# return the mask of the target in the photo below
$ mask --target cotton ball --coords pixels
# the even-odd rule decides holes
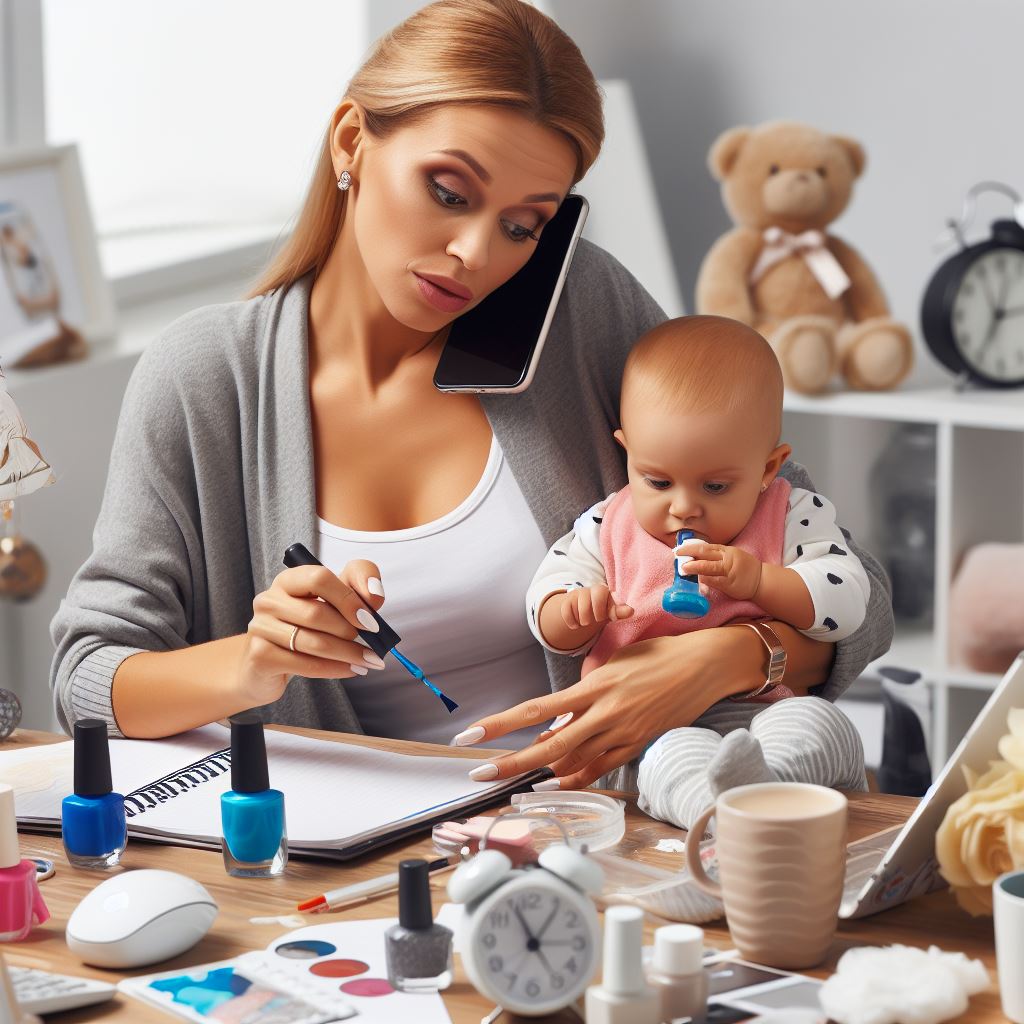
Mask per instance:
[[[927,951],[896,945],[887,948],[866,947],[849,950],[840,958],[836,973],[825,982],[820,993],[820,1002],[826,1013],[839,1024],[938,1024],[962,1014],[967,1008],[969,996],[988,989],[990,981],[984,965],[978,960],[968,960],[963,953],[946,953],[934,946]]]

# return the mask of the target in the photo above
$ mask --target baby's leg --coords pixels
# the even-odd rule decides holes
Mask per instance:
[[[856,729],[846,716],[828,701],[815,697],[783,699],[757,714],[749,729],[762,748],[767,765],[779,781],[812,783],[838,789],[867,790],[862,741]]]
[[[707,770],[722,742],[722,737],[711,729],[688,727],[672,730],[660,737],[645,753],[640,763],[637,782],[640,809],[653,817],[687,828],[714,799],[709,787]]]

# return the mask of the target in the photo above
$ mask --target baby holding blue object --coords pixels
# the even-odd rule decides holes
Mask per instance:
[[[650,814],[686,828],[718,793],[735,785],[772,780],[809,782],[849,789],[865,789],[862,746],[853,725],[830,703],[817,697],[796,697],[782,681],[785,655],[770,622],[784,622],[817,641],[836,642],[855,633],[865,616],[871,584],[838,525],[833,505],[821,494],[793,486],[778,474],[792,449],[781,441],[783,389],[781,369],[769,344],[752,328],[724,317],[690,316],[668,321],[643,336],[630,353],[624,369],[617,440],[626,452],[628,485],[580,514],[569,533],[551,545],[526,594],[528,622],[538,641],[549,650],[582,657],[581,678],[602,665],[620,649],[650,638],[733,624],[758,631],[772,655],[765,684],[713,705],[693,726],[668,731],[646,750],[639,767],[640,806]]]

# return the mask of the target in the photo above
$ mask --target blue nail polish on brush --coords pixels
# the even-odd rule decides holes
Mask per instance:
[[[226,871],[230,875],[240,877],[271,877],[283,873],[287,860],[287,844],[283,793],[270,788],[263,724],[256,712],[245,712],[231,717],[231,790],[221,795],[222,848]]]
[[[460,706],[456,702],[446,695],[424,675],[423,670],[396,649],[401,638],[393,628],[372,608],[366,607],[377,623],[379,628],[378,633],[367,630],[357,630],[358,634],[374,652],[383,660],[388,653],[392,654],[413,677],[424,683],[443,703],[450,714]],[[302,543],[296,543],[289,546],[284,555],[284,564],[288,567],[303,565],[323,565]]]
[[[663,592],[662,606],[665,611],[682,618],[698,618],[707,614],[710,606],[708,600],[699,592],[698,576],[686,575],[681,572],[681,566],[688,560],[682,556],[674,556],[674,577],[672,585]],[[693,531],[681,530],[677,532],[676,547],[694,536]]]
[[[126,845],[127,831],[123,795],[113,792],[106,722],[96,719],[81,719],[74,724],[74,793],[62,800],[62,836],[66,855],[73,866],[85,868],[108,868],[117,864]]]

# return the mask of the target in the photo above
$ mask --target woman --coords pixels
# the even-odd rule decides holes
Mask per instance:
[[[634,279],[604,252],[580,244],[538,374],[528,392],[514,396],[441,395],[431,379],[453,313],[480,301],[525,264],[546,221],[597,156],[603,133],[599,91],[577,48],[550,20],[520,0],[444,0],[422,10],[381,40],[334,113],[307,200],[290,241],[248,301],[199,310],[177,322],[141,358],[126,394],[92,556],[76,576],[51,628],[57,648],[51,678],[61,722],[98,714],[114,732],[145,738],[167,735],[258,705],[272,722],[421,739],[531,737],[568,701],[575,717],[571,725],[496,766],[500,774],[551,763],[567,786],[581,786],[629,760],[669,727],[690,724],[719,699],[758,686],[766,670],[763,646],[748,630],[720,629],[635,645],[578,685],[578,662],[538,650],[524,622],[522,595],[547,545],[570,526],[576,511],[622,485],[625,468],[610,436],[623,363],[631,342],[665,316]],[[873,580],[872,606],[862,631],[833,651],[781,625],[792,690],[834,698],[889,644],[891,620],[883,573],[859,550]],[[451,718],[427,690],[353,641],[367,606],[381,608],[387,586],[387,619],[403,634],[403,648],[462,706]],[[326,566],[280,570],[284,548],[299,540],[319,553]],[[809,486],[800,467],[788,467],[791,480]]]

